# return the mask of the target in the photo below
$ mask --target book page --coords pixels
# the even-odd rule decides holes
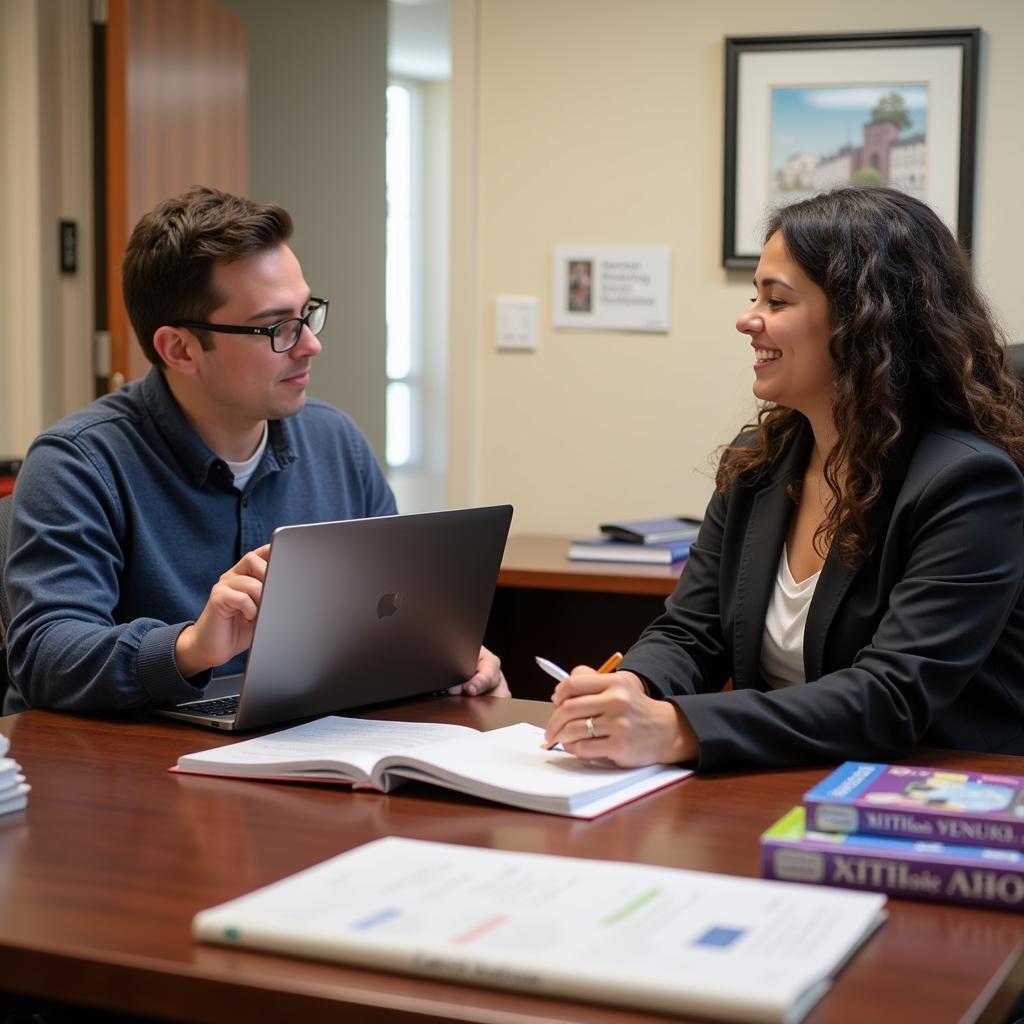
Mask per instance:
[[[178,763],[179,770],[235,775],[286,774],[299,778],[330,777],[329,773],[355,781],[367,781],[378,759],[383,756],[458,737],[478,735],[477,730],[467,727],[447,724],[386,721],[329,716],[264,736],[181,757]]]
[[[848,956],[878,924],[886,897],[644,865],[465,847],[391,837],[370,843],[255,893],[199,914],[193,926],[197,938],[434,975],[484,985],[527,989],[687,1014],[745,1021],[796,1021]]]
[[[531,724],[521,723],[444,742],[412,753],[382,759],[376,772],[433,782],[475,795],[535,810],[571,814],[594,802],[596,814],[691,774],[687,769],[658,765],[626,770],[604,761],[585,761],[560,749],[542,750],[543,730]]]

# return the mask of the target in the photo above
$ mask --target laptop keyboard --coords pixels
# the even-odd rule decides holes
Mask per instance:
[[[239,702],[238,695],[189,703],[180,707],[199,713],[219,717],[228,717],[237,713]]]

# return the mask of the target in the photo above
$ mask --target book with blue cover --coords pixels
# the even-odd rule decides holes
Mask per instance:
[[[575,539],[571,541],[567,557],[571,560],[619,562],[646,564],[661,564],[668,565],[687,558],[692,542],[691,538],[670,542],[640,544],[611,537]]]
[[[657,544],[682,541],[691,541],[696,539],[700,526],[700,520],[683,517],[663,517],[649,519],[604,523],[599,528],[602,533],[610,537],[636,544]]]
[[[872,891],[900,897],[951,902],[1019,911],[1024,905],[1024,851],[878,836],[809,830],[804,807],[795,807],[761,836],[761,872],[764,878]]]
[[[804,795],[803,804],[807,811],[808,828],[815,831],[896,836],[915,839],[1024,850],[1024,777],[1011,775],[927,767],[847,761]]]

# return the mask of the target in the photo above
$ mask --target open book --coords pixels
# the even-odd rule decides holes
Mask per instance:
[[[832,976],[884,918],[885,896],[644,865],[475,848],[391,837],[371,842],[250,894],[197,914],[192,923],[196,939],[475,984],[729,1021],[796,1024],[829,987]]]
[[[331,716],[268,735],[180,757],[175,770],[180,772],[295,781],[323,781],[358,785],[387,792],[404,780],[421,781],[525,809],[589,819],[692,774],[688,769],[660,765],[624,770],[602,762],[582,760],[558,749],[542,750],[543,729],[524,723],[486,732],[456,725],[367,720]]]

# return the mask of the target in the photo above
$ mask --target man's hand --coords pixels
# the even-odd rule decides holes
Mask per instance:
[[[237,564],[223,574],[212,589],[206,605],[196,622],[183,630],[178,636],[175,647],[175,661],[183,677],[188,678],[224,663],[251,646],[257,612],[262,594],[270,545],[266,544],[244,555]]]
[[[485,647],[481,647],[475,674],[464,683],[451,687],[447,693],[454,695],[463,694],[473,696],[485,695],[493,697],[510,697],[511,693],[502,671],[499,659]]]

